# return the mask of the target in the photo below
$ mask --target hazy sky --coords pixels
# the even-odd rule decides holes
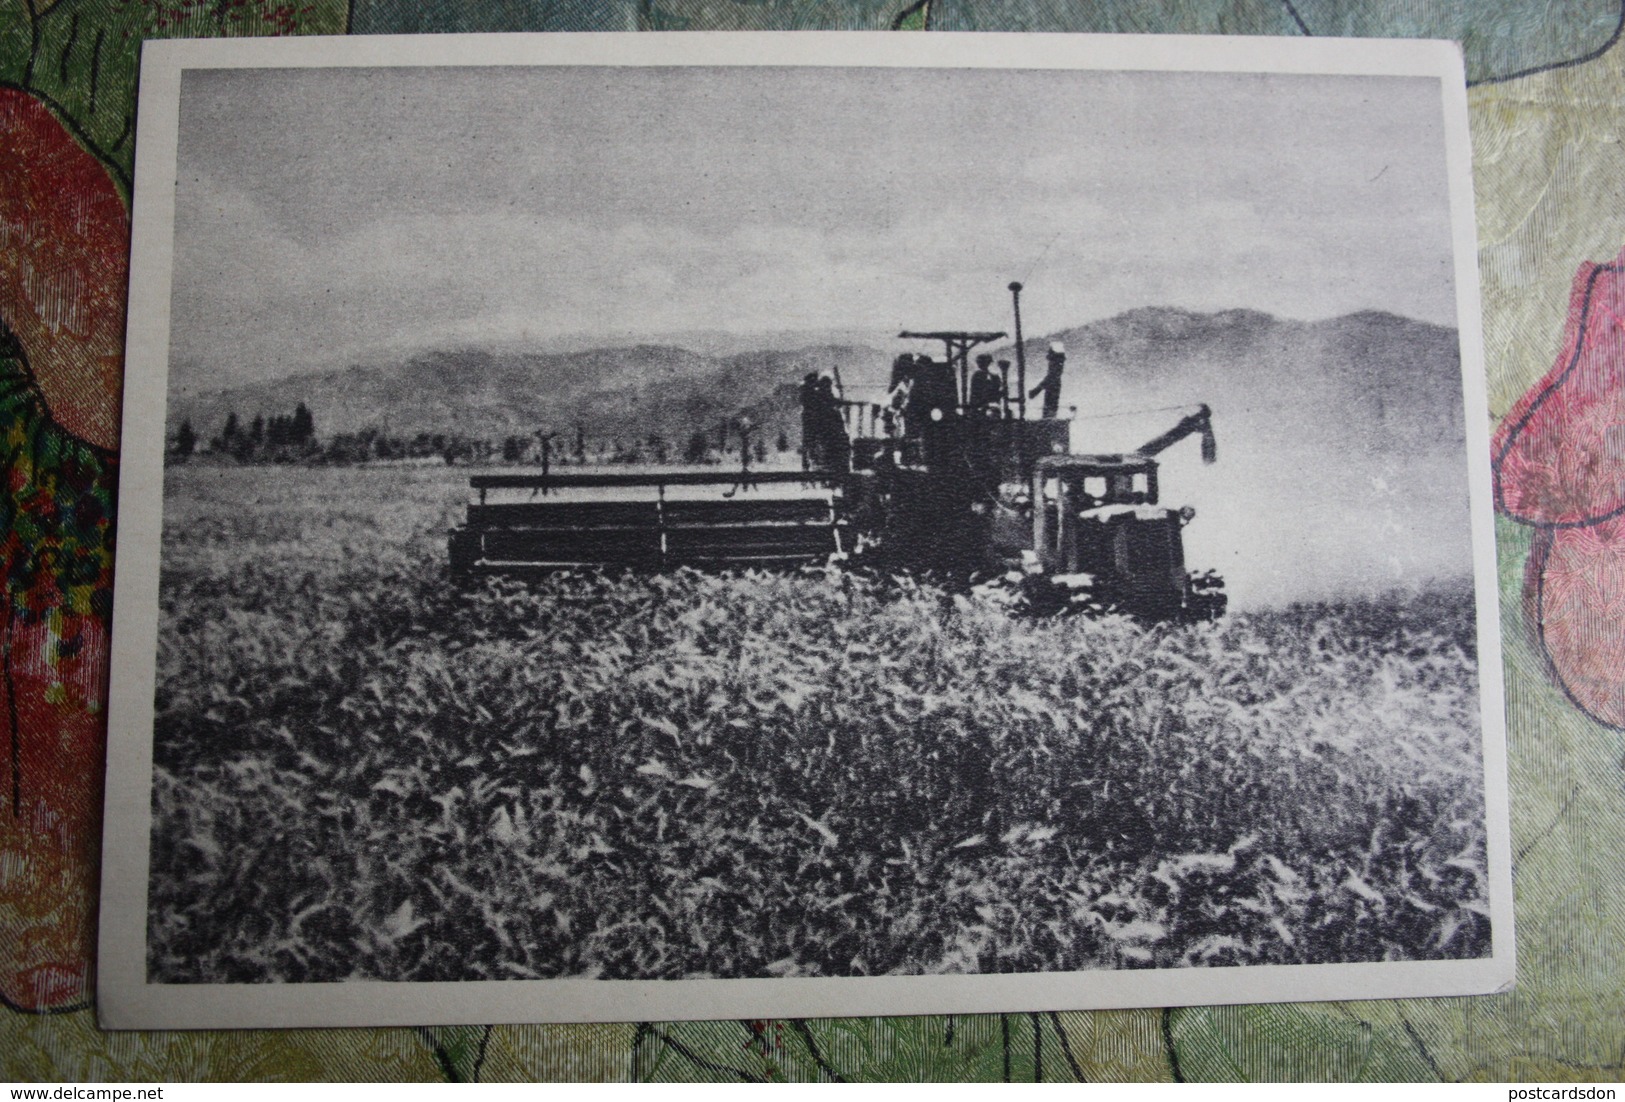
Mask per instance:
[[[902,327],[1008,328],[1008,281],[1025,279],[1024,321],[1034,335],[1151,304],[1206,310],[1247,307],[1305,320],[1373,308],[1455,325],[1441,103],[1437,82],[1429,79],[1039,71],[714,68],[189,70],[183,77],[171,358],[176,385],[212,387],[441,347],[538,345],[581,333],[606,346],[683,330],[873,329],[878,341]]]

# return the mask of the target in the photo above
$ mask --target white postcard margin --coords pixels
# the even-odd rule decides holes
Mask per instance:
[[[97,997],[100,1024],[109,1029],[239,1028],[892,1015],[1118,1008],[1483,994],[1510,990],[1515,972],[1508,785],[1485,372],[1464,67],[1458,45],[1434,41],[853,32],[375,36],[148,42],[143,49],[138,117],[111,675]],[[1471,496],[1493,954],[1473,960],[978,975],[776,979],[608,981],[575,979],[428,983],[374,981],[297,984],[153,984],[146,981],[146,925],[151,811],[152,747],[180,78],[184,69],[532,65],[571,66],[802,66],[1075,69],[1423,76],[1439,79],[1444,115]]]

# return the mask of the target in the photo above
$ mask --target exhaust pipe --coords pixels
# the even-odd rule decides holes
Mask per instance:
[[[1024,286],[1019,281],[1013,281],[1007,286],[1013,297],[1014,325],[1016,348],[1018,395],[1018,419],[1025,421],[1027,388],[1026,383],[1025,360],[1020,311],[1020,294]]]

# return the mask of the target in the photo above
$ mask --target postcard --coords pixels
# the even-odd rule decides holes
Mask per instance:
[[[99,1006],[109,1028],[259,1027],[983,1012],[1461,994],[1504,990],[1514,978],[1506,771],[1484,376],[1462,60],[1445,42],[813,33],[368,37],[147,43],[141,76],[114,624]]]

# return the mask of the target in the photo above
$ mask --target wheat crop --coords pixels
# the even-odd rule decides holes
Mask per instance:
[[[296,472],[300,492],[247,492],[238,475],[183,471],[170,489],[161,602],[148,944],[152,980],[176,982],[918,974],[1474,957],[1489,950],[1478,701],[1470,601],[1448,594],[1236,614],[1215,625],[1143,627],[1121,618],[1024,620],[982,600],[911,582],[821,571],[788,574],[572,576],[451,588],[437,532],[452,515],[444,479],[403,473],[368,506],[342,472]]]

